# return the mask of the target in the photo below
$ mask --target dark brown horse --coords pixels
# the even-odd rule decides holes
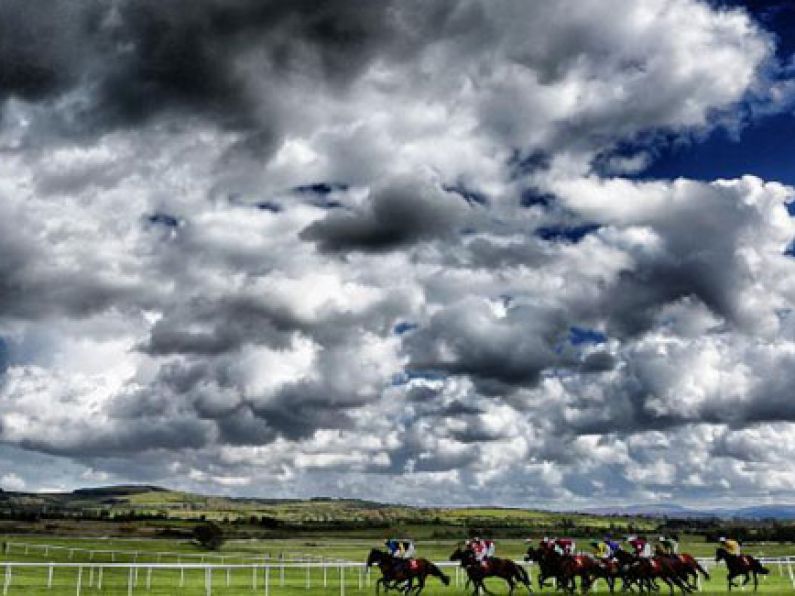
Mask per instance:
[[[563,556],[550,548],[534,547],[530,545],[524,558],[525,561],[531,561],[537,563],[539,568],[538,579],[539,587],[542,589],[548,586],[550,580],[554,580],[557,586],[563,586],[563,581],[561,573],[561,565]]]
[[[439,578],[444,585],[449,585],[450,579],[436,565],[424,558],[412,559],[401,559],[393,557],[389,553],[374,548],[370,552],[366,562],[367,568],[377,564],[383,576],[376,581],[376,594],[380,592],[381,586],[386,591],[390,589],[396,589],[408,595],[413,589],[418,596],[424,588],[426,580],[429,575]],[[413,586],[413,581],[417,579],[417,587]]]
[[[731,555],[724,547],[719,547],[716,551],[715,562],[725,561],[728,571],[727,575],[728,589],[730,592],[733,587],[739,587],[732,581],[736,576],[744,575],[744,580],[741,586],[748,585],[751,575],[753,578],[755,592],[758,588],[758,575],[767,575],[770,571],[766,568],[755,558],[749,555]]]
[[[563,555],[561,562],[561,580],[563,589],[573,594],[576,590],[576,578],[580,577],[580,586],[582,592],[587,592],[590,588],[595,577],[603,577],[603,572],[599,567],[599,562],[590,556],[582,555]]]
[[[509,595],[512,594],[517,584],[523,584],[530,593],[532,589],[527,572],[519,565],[510,560],[493,557],[483,561],[478,561],[472,549],[459,547],[450,556],[450,561],[458,561],[465,570],[469,579],[474,587],[473,595],[477,596],[481,590],[487,594],[493,594],[485,587],[484,580],[489,577],[497,577],[507,582],[509,586]]]
[[[640,576],[649,579],[651,584],[657,579],[661,580],[669,586],[670,594],[674,594],[674,588],[678,587],[683,594],[694,591],[682,577],[684,571],[682,565],[668,557],[655,556],[650,558],[638,558]]]
[[[707,570],[691,555],[687,553],[683,553],[670,556],[677,562],[680,575],[688,584],[692,589],[698,589],[698,575],[701,574],[705,580],[709,580],[710,576]]]
[[[669,554],[665,552],[661,545],[657,545],[655,552],[657,556],[670,560],[674,568],[691,589],[698,589],[698,578],[699,572],[707,581],[710,578],[709,573],[699,564],[697,560],[688,553],[676,554]]]

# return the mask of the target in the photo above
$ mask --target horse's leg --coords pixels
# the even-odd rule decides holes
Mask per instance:
[[[752,571],[753,578],[754,584],[754,591],[755,593],[758,589],[758,577],[756,572],[754,571]]]
[[[415,595],[419,595],[423,590],[425,586],[425,577],[424,575],[420,575],[417,577],[418,581],[418,585],[416,589]]]
[[[509,593],[508,591],[509,596],[512,596],[515,586],[515,585],[511,577],[504,578],[507,583],[508,583],[509,587]]]

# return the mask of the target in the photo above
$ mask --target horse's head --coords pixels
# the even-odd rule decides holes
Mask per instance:
[[[460,561],[462,566],[468,565],[474,558],[474,553],[468,548],[463,548],[459,545],[456,549],[450,556],[450,561]]]
[[[727,558],[728,552],[725,548],[721,547],[716,548],[715,561],[717,562],[728,559]]]
[[[543,552],[541,548],[536,548],[531,545],[528,548],[524,558],[525,561],[529,561],[540,562],[543,557]]]
[[[385,553],[376,548],[372,548],[367,558],[366,562],[366,566],[370,567],[381,562],[385,559]]]

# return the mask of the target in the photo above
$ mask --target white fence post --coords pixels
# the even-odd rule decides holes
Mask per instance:
[[[133,592],[133,575],[134,571],[132,566],[131,565],[129,569],[128,580],[128,596],[132,596]]]
[[[345,596],[345,585],[344,570],[344,566],[340,565],[339,571],[340,577],[340,596]]]
[[[265,569],[264,586],[265,596],[269,596],[269,576],[270,566],[266,566]]]
[[[48,573],[47,588],[50,589],[52,588],[53,575],[54,569],[52,564],[51,563],[48,567]]]
[[[77,579],[76,586],[76,596],[80,596],[82,580],[82,573],[83,569],[81,565],[78,569]]]
[[[146,585],[146,589],[149,590],[151,589],[151,585],[152,567],[148,567],[147,570]]]
[[[102,590],[103,569],[103,567],[99,567],[98,569],[98,573],[97,586],[98,590]]]
[[[8,565],[6,565],[5,570],[4,584],[3,591],[3,596],[7,595],[8,591],[11,581],[11,567]]]

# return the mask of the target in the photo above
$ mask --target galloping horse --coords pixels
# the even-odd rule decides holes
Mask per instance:
[[[683,581],[687,583],[690,588],[694,590],[698,588],[698,574],[701,573],[706,580],[710,579],[709,573],[703,568],[693,556],[687,553],[677,554],[667,554],[659,544],[655,550],[657,556],[668,559],[679,574]]]
[[[680,564],[666,557],[655,556],[651,558],[639,558],[640,575],[651,580],[660,579],[667,584],[670,590],[670,594],[674,595],[674,586],[679,588],[683,594],[692,592],[694,590],[681,578],[683,571]]]
[[[563,556],[550,548],[543,548],[539,547],[535,548],[530,545],[524,558],[525,561],[531,561],[537,563],[539,567],[538,582],[541,589],[547,587],[549,580],[554,579],[558,586],[563,586],[563,581],[561,571],[561,565]]]
[[[561,580],[558,586],[573,594],[576,590],[576,578],[580,577],[581,589],[583,593],[589,590],[595,577],[604,577],[598,563],[594,558],[584,555],[564,555],[561,559]]]
[[[725,561],[728,570],[727,579],[729,592],[734,587],[738,587],[732,580],[739,575],[744,575],[744,580],[741,586],[745,586],[750,580],[750,575],[753,575],[754,587],[755,592],[758,588],[758,574],[765,575],[769,574],[769,569],[765,568],[757,559],[749,555],[735,555],[729,554],[725,548],[719,547],[716,551],[715,562]]]
[[[693,589],[698,589],[698,575],[701,574],[705,580],[709,580],[710,576],[707,570],[691,555],[687,553],[681,553],[672,557],[678,562],[680,575],[685,582]]]
[[[458,547],[450,556],[450,561],[460,561],[474,587],[473,595],[477,596],[481,589],[485,594],[493,594],[483,585],[486,577],[499,577],[509,584],[509,595],[512,595],[517,583],[521,583],[531,592],[532,588],[526,571],[519,565],[510,560],[493,557],[483,562],[477,560],[474,553],[471,549]]]
[[[450,584],[450,578],[431,562],[423,558],[406,560],[398,559],[383,551],[373,548],[370,552],[366,562],[367,568],[377,564],[383,576],[376,583],[376,594],[380,592],[382,586],[386,591],[390,589],[398,589],[408,595],[413,589],[417,595],[421,593],[425,586],[426,578],[430,575],[439,578],[445,586]],[[418,583],[417,587],[413,587],[414,578]]]

